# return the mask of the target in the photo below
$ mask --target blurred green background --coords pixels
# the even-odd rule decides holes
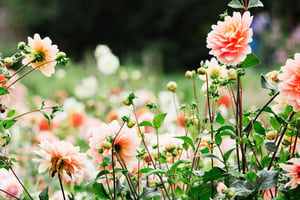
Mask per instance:
[[[200,60],[209,59],[208,50],[206,46],[206,35],[210,30],[210,26],[219,20],[219,15],[227,9],[230,15],[234,9],[227,7],[229,0],[145,0],[63,0],[0,0],[0,46],[4,55],[14,51],[17,41],[22,40],[26,41],[26,36],[31,36],[35,33],[39,33],[43,37],[48,36],[75,61],[82,61],[86,55],[93,51],[97,44],[107,44],[120,59],[123,65],[133,64],[153,68],[159,72],[181,72],[187,69],[197,69]],[[300,30],[293,36],[291,32],[295,31],[300,20],[300,0],[262,0],[265,6],[264,8],[255,8],[251,10],[253,15],[264,15],[256,24],[259,30],[255,34],[253,48],[259,57],[263,57],[263,65],[272,66],[277,61],[283,61],[283,58],[300,49],[295,47],[300,41]],[[298,41],[288,41],[292,37]]]

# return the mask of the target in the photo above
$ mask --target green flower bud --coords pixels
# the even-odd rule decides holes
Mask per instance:
[[[19,42],[17,47],[19,51],[20,50],[24,50],[26,46],[25,42]]]

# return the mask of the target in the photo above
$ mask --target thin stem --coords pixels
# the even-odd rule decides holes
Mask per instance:
[[[8,192],[4,190],[0,189],[0,192],[2,192],[18,200],[21,200],[19,198]]]
[[[24,113],[19,115],[12,118],[14,120],[28,114],[30,114],[34,112],[38,112],[42,110],[51,109],[55,107],[45,107],[42,109],[37,109],[30,111]]]
[[[66,200],[65,193],[64,191],[62,182],[60,174],[58,172],[58,176],[61,189],[63,197],[64,200]]]
[[[196,107],[197,114],[199,115],[199,111],[198,104],[197,92],[195,91],[197,91],[196,88],[195,77],[193,77],[193,81],[194,95],[197,106]]]
[[[27,67],[27,66],[33,62],[33,60],[29,62],[20,68],[13,74],[7,79],[9,80],[17,74],[22,70]]]
[[[104,169],[106,181],[109,192],[110,195],[112,199],[115,199],[115,196],[113,196],[109,185],[108,178],[107,174],[105,169]]]
[[[158,155],[157,159],[159,164],[160,169],[161,169],[160,154],[159,145],[159,141],[158,130],[156,127],[155,132],[156,132],[157,146],[157,157]]]
[[[300,129],[298,127],[299,127],[299,123],[298,125],[297,130],[294,143],[293,149],[291,157],[293,158],[295,153],[296,146],[298,137],[300,133]]]

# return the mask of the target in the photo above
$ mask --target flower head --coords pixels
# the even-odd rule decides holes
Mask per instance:
[[[296,112],[300,112],[300,54],[296,53],[294,57],[294,59],[288,59],[285,64],[285,66],[281,67],[281,69],[283,73],[279,75],[279,77],[282,82],[280,82],[278,88],[279,86],[280,95],[285,97],[285,100],[286,104],[292,106],[294,111]]]
[[[53,142],[46,141],[42,141],[40,145],[41,150],[34,152],[43,158],[34,160],[40,162],[39,169],[40,173],[44,171],[49,167],[49,176],[53,178],[57,172],[61,177],[64,171],[71,177],[75,173],[84,168],[84,164],[85,156],[84,154],[79,152],[79,147],[74,147],[70,142],[60,141],[57,140]]]
[[[224,21],[220,21],[215,25],[212,26],[212,31],[208,34],[207,39],[207,47],[212,50],[208,53],[215,56],[216,56],[219,61],[224,64],[231,65],[237,65],[245,59],[247,54],[251,53],[251,49],[248,43],[252,41],[252,37],[253,33],[250,27],[251,22],[253,17],[249,15],[251,13],[247,11],[242,15],[238,12],[234,12],[232,16],[226,16]]]
[[[291,189],[293,189],[297,187],[297,186],[300,182],[300,158],[293,158],[287,161],[290,163],[292,163],[292,165],[283,164],[279,164],[280,167],[284,170],[290,173],[284,175],[292,179],[284,186],[287,187],[291,186]],[[292,176],[294,178],[291,178]]]
[[[37,68],[46,76],[50,76],[54,73],[55,69],[56,68],[54,68],[57,63],[55,60],[56,56],[59,51],[57,47],[57,45],[53,45],[52,42],[48,36],[43,39],[42,40],[39,34],[34,34],[34,38],[28,37],[28,45],[30,49],[30,53],[29,54],[25,54],[25,58],[21,61],[24,65],[30,63],[31,67]]]

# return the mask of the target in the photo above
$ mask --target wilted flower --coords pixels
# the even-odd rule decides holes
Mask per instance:
[[[224,21],[219,21],[216,25],[212,25],[212,31],[208,34],[207,39],[207,47],[212,50],[208,53],[215,56],[216,56],[219,61],[224,64],[231,65],[237,65],[245,59],[247,54],[251,53],[251,49],[249,45],[248,45],[252,40],[253,31],[250,27],[252,20],[253,16],[250,16],[250,12],[246,11],[242,16],[239,12],[234,12],[232,17],[230,16],[225,17]]]
[[[49,37],[45,37],[44,39],[41,39],[39,34],[34,34],[34,38],[28,37],[28,44],[30,48],[30,52],[29,54],[25,54],[25,58],[21,61],[24,65],[30,63],[30,66],[37,68],[46,76],[51,76],[55,71],[55,65],[57,64],[55,60],[56,59],[56,55],[59,51],[57,47],[57,45],[52,45],[52,42]]]
[[[73,173],[74,174],[83,169],[84,165],[85,155],[79,152],[80,148],[78,146],[74,147],[71,143],[63,141],[57,141],[52,142],[46,141],[42,141],[40,145],[41,150],[34,152],[42,158],[34,160],[40,162],[39,169],[39,173],[44,172],[49,167],[49,176],[53,178],[57,172],[61,177],[65,171],[71,178]]]

